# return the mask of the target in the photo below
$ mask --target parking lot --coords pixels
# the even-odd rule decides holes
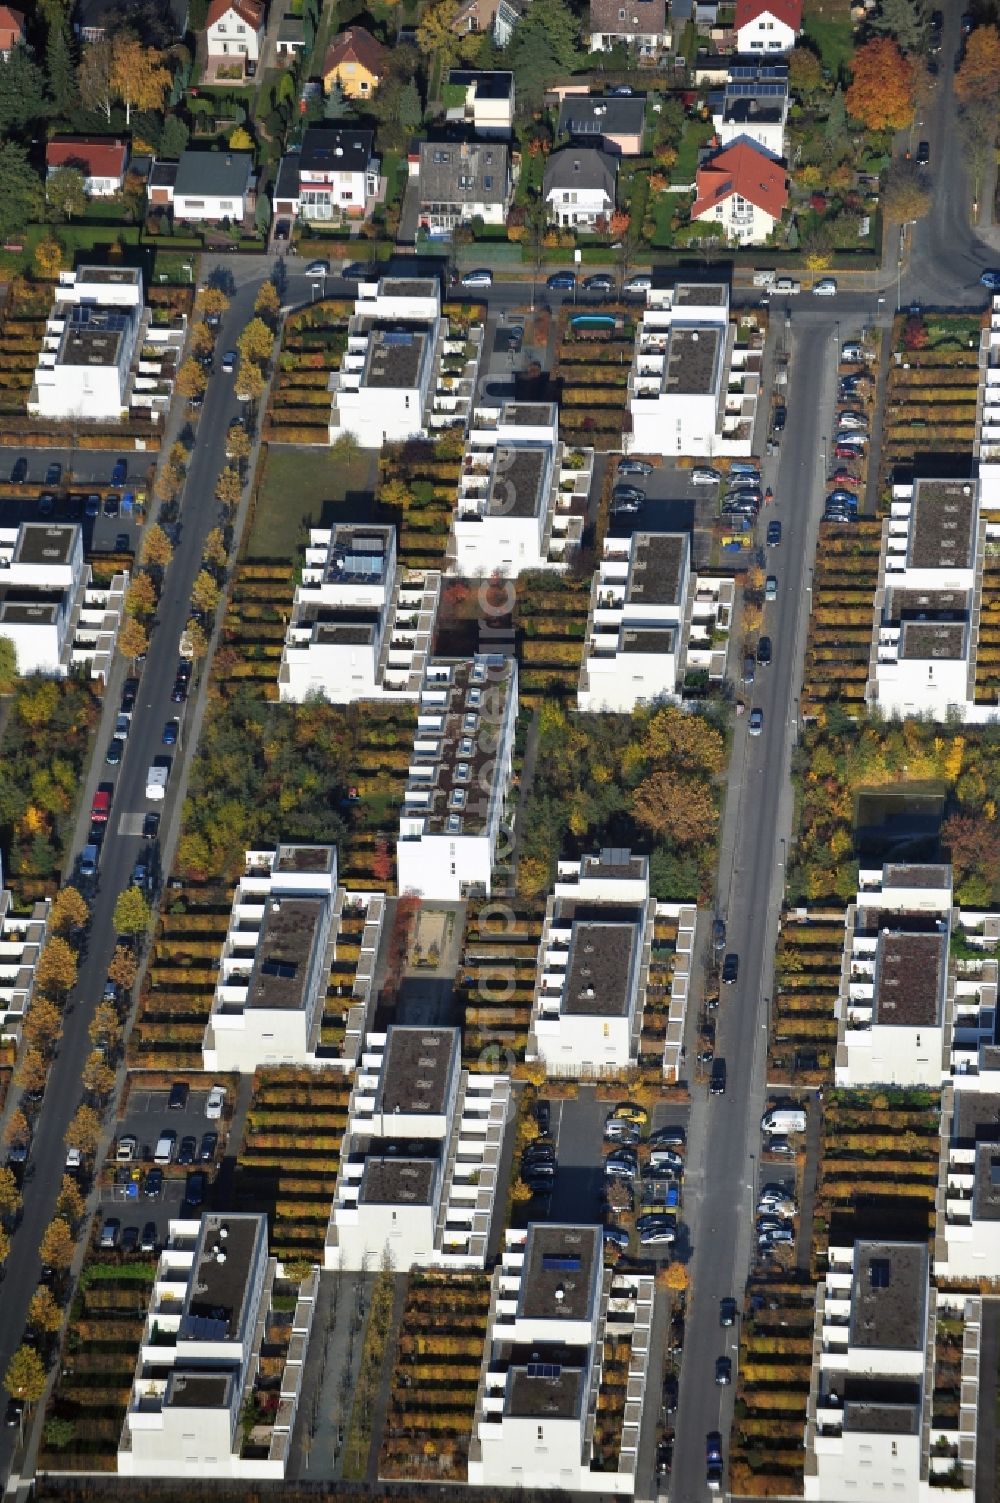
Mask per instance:
[[[705,568],[710,558],[713,525],[718,515],[720,490],[718,486],[695,485],[691,479],[691,470],[668,462],[656,462],[649,476],[622,475],[622,482],[634,486],[645,493],[645,500],[638,514],[615,517],[610,524],[613,533],[624,536],[641,530],[689,531],[692,535],[692,568]]]
[[[207,1183],[203,1210],[210,1205],[212,1184],[225,1148],[228,1119],[210,1120],[205,1115],[209,1088],[191,1091],[183,1109],[168,1109],[168,1090],[132,1089],[124,1113],[116,1127],[116,1143],[129,1136],[136,1138],[136,1156],[130,1164],[115,1164],[116,1150],[113,1146],[108,1161],[114,1168],[115,1183],[102,1187],[99,1222],[114,1216],[123,1230],[132,1225],[140,1230],[149,1222],[156,1223],[158,1247],[165,1242],[168,1221],[181,1215],[191,1172],[205,1172]],[[196,1162],[186,1166],[174,1162],[168,1165],[154,1166],[154,1153],[158,1137],[165,1131],[175,1133],[178,1150],[185,1136],[195,1139]],[[206,1132],[219,1135],[214,1154],[209,1162],[198,1158]],[[163,1169],[162,1188],[149,1194],[149,1172],[157,1166]],[[232,1104],[227,1096],[227,1108]]]
[[[113,552],[122,536],[127,536],[129,549],[135,550],[138,535],[134,516],[122,510],[122,498],[127,494],[148,493],[148,479],[154,456],[143,453],[51,448],[22,450],[7,448],[0,463],[0,520],[5,527],[15,527],[25,521],[75,521],[83,526],[85,550]],[[100,497],[100,514],[95,518],[86,515],[86,498],[94,493]],[[112,484],[113,468],[119,459],[126,464],[126,480]],[[60,465],[60,480],[56,483],[45,482],[51,465]],[[16,468],[22,460],[28,468],[23,480],[15,481]],[[47,492],[53,499],[43,508],[40,497]],[[106,508],[105,503],[109,495],[113,498]]]

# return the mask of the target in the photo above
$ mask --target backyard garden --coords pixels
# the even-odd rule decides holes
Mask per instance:
[[[573,328],[574,313],[572,307],[561,309],[558,342],[552,381],[558,392],[560,433],[565,442],[590,446],[602,452],[620,448],[627,397],[627,388],[634,350],[634,309],[615,305],[601,306],[600,317],[615,320],[614,327]]]
[[[844,935],[843,915],[816,910],[785,912],[776,956],[776,985],[769,1042],[768,1081],[814,1087],[828,1085],[832,1079],[837,1031],[835,1007],[840,988]]]
[[[971,453],[974,441],[979,377],[978,357],[982,318],[978,315],[925,314],[918,312],[895,318],[892,334],[893,359],[889,369],[885,404],[881,456],[883,480],[896,465],[912,466],[915,455]]]
[[[746,1308],[742,1319],[735,1411],[731,1445],[729,1483],[734,1496],[793,1496],[802,1494],[803,1442],[811,1374],[815,1296],[815,1281],[782,1274],[776,1277],[752,1279],[747,1287]]]
[[[331,403],[329,380],[332,373],[339,370],[347,345],[348,324],[354,306],[346,301],[324,299],[291,314],[286,318],[263,428],[263,437],[271,444],[286,443],[328,445]]]
[[[864,714],[874,618],[874,600],[878,584],[882,521],[862,518],[849,526],[822,522],[813,573],[812,604],[809,620],[800,706],[803,719],[822,719],[826,705],[835,700],[846,714]]]

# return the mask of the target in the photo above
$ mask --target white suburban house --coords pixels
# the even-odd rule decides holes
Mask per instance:
[[[931,1282],[927,1242],[859,1239],[848,1245],[829,1245],[825,1280],[818,1285],[814,1335],[814,1358],[805,1432],[804,1497],[817,1503],[875,1503],[889,1497],[931,1503],[946,1485],[949,1496],[971,1503],[974,1491],[982,1306],[980,1298],[938,1291]],[[960,1325],[962,1331],[961,1388],[958,1423],[934,1424],[935,1339],[939,1318]]]
[[[56,134],[47,142],[45,156],[47,179],[65,167],[80,171],[84,178],[84,191],[88,197],[108,197],[120,192],[123,186],[129,155],[129,143],[122,139]]]
[[[400,1273],[412,1267],[482,1268],[486,1260],[511,1093],[510,1076],[471,1072],[461,1067],[461,1037],[458,1028],[391,1025],[385,1033],[368,1035],[357,1069],[325,1246],[325,1267],[352,1271],[377,1268],[386,1256]]]
[[[609,51],[617,45],[623,45],[648,58],[655,58],[668,41],[667,0],[590,0],[589,22],[587,29],[590,51]]]
[[[273,212],[276,217],[287,216],[313,222],[326,222],[365,218],[379,198],[382,185],[379,160],[374,153],[374,132],[368,129],[344,129],[331,125],[311,127],[304,132],[301,145],[283,157],[273,195]]]
[[[549,1074],[567,1076],[593,1075],[624,1070],[637,1061],[650,960],[656,904],[650,894],[648,859],[625,850],[608,849],[575,863],[562,863],[548,903],[538,952],[534,1001],[525,1058],[541,1060]]]
[[[508,71],[482,71],[452,68],[448,77],[448,91],[465,91],[462,104],[450,104],[446,110],[447,121],[457,126],[463,124],[470,126],[479,138],[509,139],[513,130],[515,107],[515,87],[513,74]]]
[[[91,566],[84,561],[83,532],[78,524],[31,522],[12,528],[0,528],[0,636],[13,642],[20,674],[40,673],[64,678],[72,669],[87,666],[92,678],[106,680],[114,655],[129,578],[127,570],[113,576],[109,587],[94,587]]]
[[[260,59],[265,30],[266,11],[262,0],[211,0],[206,19],[206,41],[209,64],[232,60],[245,66],[247,62],[257,64]]]
[[[3,883],[2,863],[0,863],[0,1041],[19,1040],[22,1023],[31,1003],[36,965],[47,935],[47,927],[51,898],[34,901],[29,912],[16,912],[12,893]]]
[[[329,529],[312,529],[285,639],[279,673],[279,695],[282,702],[300,703],[317,694],[332,703],[349,703],[369,698],[418,698],[431,642],[441,589],[440,572],[403,570],[397,560],[395,527],[340,523]]]
[[[236,151],[217,152],[185,150],[179,159],[172,185],[164,182],[162,202],[172,204],[175,220],[191,222],[243,222],[252,206],[254,179],[252,153]]]
[[[397,850],[397,883],[399,894],[411,893],[426,899],[454,902],[472,893],[490,894],[493,869],[498,860],[502,818],[512,772],[514,733],[518,705],[516,659],[483,652],[470,659],[430,659],[425,671],[411,765],[401,812]]]
[[[415,159],[411,159],[411,169],[415,165],[418,178],[419,226],[432,235],[449,235],[458,226],[480,220],[487,225],[505,224],[512,188],[510,148],[502,141],[489,138],[481,141],[456,139],[421,141]]]
[[[636,531],[626,536],[607,536],[592,585],[590,611],[577,700],[579,710],[629,713],[638,705],[664,699],[679,700],[687,673],[706,674],[713,683],[725,678],[728,634],[733,615],[736,585],[732,579],[692,573],[689,534]]]
[[[268,1423],[258,1419],[245,1437],[243,1423],[259,1372],[277,1269],[276,1260],[268,1255],[267,1218],[264,1214],[212,1213],[195,1220],[170,1220],[167,1243],[159,1258],[117,1456],[120,1476],[190,1479],[281,1479],[286,1475],[318,1285],[318,1272],[310,1273],[299,1288],[291,1326],[291,1339],[280,1382],[280,1403]]]
[[[790,52],[795,45],[802,26],[802,0],[736,0],[734,26],[738,53],[749,55],[770,55]]]
[[[727,240],[740,245],[763,244],[779,224],[788,202],[787,180],[784,166],[751,142],[744,139],[721,151],[699,166],[696,177],[696,198],[691,210],[692,220],[721,227]]]
[[[785,159],[787,155],[786,127],[790,105],[787,63],[740,58],[731,65],[722,94],[712,97],[713,122],[720,146],[725,147],[744,140],[754,143],[775,159]]]
[[[363,1036],[384,906],[382,894],[353,895],[338,884],[336,847],[321,845],[280,844],[275,851],[247,851],[244,873],[236,888],[209,1019],[201,1046],[205,1071],[252,1073],[261,1066],[282,1064],[352,1066]],[[364,915],[364,927],[358,943],[360,954],[351,1003],[346,1010],[344,1048],[336,1054],[322,1048],[321,1033],[327,990],[345,916]]]
[[[595,229],[599,221],[606,221],[615,210],[618,157],[595,146],[580,145],[574,142],[548,156],[543,177],[543,199],[547,206],[550,221],[562,227]]]
[[[47,321],[27,407],[32,416],[89,421],[119,421],[128,410],[137,360],[149,326],[149,313],[144,307],[142,274],[137,268],[82,266],[75,271],[61,271],[54,292],[54,305]]]
[[[504,402],[498,407],[477,406],[473,416],[459,482],[458,498],[449,545],[449,571],[464,577],[492,575],[496,570],[509,579],[529,569],[564,568],[577,551],[582,539],[594,463],[593,449],[566,448],[558,437],[558,406],[553,403]]]
[[[730,321],[727,285],[681,283],[669,288],[648,290],[647,305],[636,332],[635,350],[628,386],[631,433],[625,440],[629,453],[706,457],[750,455],[761,376],[761,349],[736,344],[736,326]]]
[[[634,1493],[642,1398],[646,1385],[654,1281],[650,1274],[619,1274],[604,1266],[601,1226],[532,1223],[526,1229],[508,1230],[502,1260],[494,1271],[485,1355],[478,1386],[468,1462],[468,1483],[491,1488],[557,1489],[567,1495],[585,1491],[606,1496]],[[594,1467],[595,1423],[602,1400],[606,1340],[628,1344],[627,1391],[637,1399],[626,1406],[617,1470]]]
[[[482,326],[474,326],[466,334],[452,333],[441,312],[440,287],[436,278],[386,277],[375,283],[361,283],[348,331],[348,344],[339,371],[331,379],[330,443],[349,431],[363,448],[375,448],[456,425],[467,427],[472,412],[483,337]]]
[[[997,718],[998,706],[975,702],[975,664],[984,562],[988,537],[994,546],[1000,527],[980,506],[974,479],[923,479],[894,486],[888,517],[884,518],[880,581],[875,598],[872,645],[865,699],[888,715],[923,715],[942,721],[954,716],[968,723]]]

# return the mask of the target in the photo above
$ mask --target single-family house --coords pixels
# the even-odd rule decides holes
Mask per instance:
[[[276,38],[276,55],[279,62],[289,64],[298,57],[304,55],[306,48],[305,24],[301,16],[286,13],[280,21]]]
[[[222,59],[235,61],[244,65],[249,62],[255,65],[259,62],[265,27],[265,8],[262,0],[211,0],[207,16],[206,36],[209,65],[216,64]]]
[[[46,161],[47,177],[64,168],[78,169],[83,175],[85,191],[88,197],[110,197],[122,190],[129,154],[128,144],[124,139],[66,135],[55,135],[46,145]]]
[[[500,225],[505,222],[511,187],[510,152],[503,142],[447,140],[421,142],[419,148],[419,224],[431,233],[448,234],[458,225],[481,219],[484,223]]]
[[[736,33],[738,52],[748,54],[788,53],[793,48],[802,25],[802,0],[736,0],[734,29]]]
[[[721,226],[728,240],[743,245],[764,244],[780,220],[788,201],[787,181],[784,166],[748,141],[742,139],[708,160],[698,169],[696,180],[696,199],[691,211],[691,219]]]
[[[351,26],[338,35],[327,50],[322,71],[324,92],[328,95],[337,83],[347,99],[369,98],[377,89],[387,67],[388,50],[362,26]]]
[[[481,33],[491,33],[495,46],[502,48],[508,45],[521,15],[522,7],[519,0],[459,0],[457,13],[452,23],[453,30],[462,35]]]
[[[514,76],[510,71],[482,71],[457,69],[450,70],[448,81],[449,89],[455,91],[464,90],[464,98],[461,103],[450,104],[447,110],[448,122],[470,125],[477,136],[491,136],[509,139],[513,130],[515,98]]]
[[[318,126],[306,130],[300,148],[283,158],[274,193],[274,211],[277,216],[300,217],[306,220],[326,222],[344,217],[361,219],[378,196],[380,185],[379,161],[373,154],[374,133],[370,130]]]
[[[543,178],[543,195],[551,221],[561,226],[588,229],[593,229],[599,220],[606,218],[614,211],[616,199],[617,158],[596,147],[582,147],[575,144],[549,155]]]
[[[740,140],[754,142],[775,158],[785,158],[787,154],[786,127],[790,104],[787,65],[784,61],[743,58],[735,61],[730,68],[724,90],[711,99],[713,123],[721,146],[729,146]]]
[[[616,45],[623,44],[644,55],[655,57],[667,43],[667,11],[666,0],[590,0],[589,31],[589,46],[591,51],[611,50]]]
[[[253,191],[253,155],[248,152],[206,152],[186,150],[179,159],[171,198],[175,219],[187,221],[243,221],[252,205]]]
[[[562,102],[558,122],[558,133],[569,135],[576,141],[598,144],[605,150],[627,156],[636,156],[642,154],[645,110],[645,98],[637,96],[591,95],[569,95]]]
[[[12,50],[18,45],[24,41],[25,33],[24,25],[25,21],[24,14],[6,5],[0,5],[0,55],[4,60],[8,59]]]

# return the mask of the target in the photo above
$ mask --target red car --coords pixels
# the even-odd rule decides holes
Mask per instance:
[[[859,446],[847,444],[838,444],[835,449],[835,457],[839,459],[857,459],[859,456]]]
[[[843,486],[847,487],[859,484],[859,476],[854,472],[844,468],[838,468],[829,478],[829,484],[835,486]]]
[[[99,788],[94,797],[91,814],[92,821],[96,823],[108,823],[111,805],[111,794],[106,790]]]

